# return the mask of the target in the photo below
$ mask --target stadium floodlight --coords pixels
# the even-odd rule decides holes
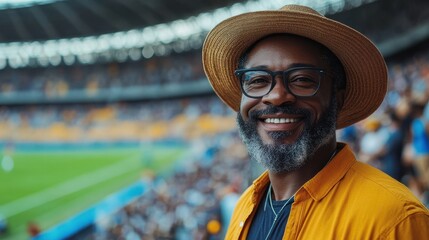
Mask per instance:
[[[57,49],[58,43],[57,45],[57,41],[53,40],[47,40],[43,46],[43,54],[49,58],[54,56],[57,55],[58,55]]]
[[[71,53],[77,56],[81,54],[81,46],[80,42],[78,38],[73,38],[69,40],[69,48]]]
[[[68,46],[68,41],[63,39],[62,39],[58,41],[58,51],[60,55],[64,57],[65,56],[69,55],[70,53],[69,44]]]
[[[230,8],[230,14],[233,16],[238,15],[244,13],[246,9],[245,8],[242,3],[235,3],[237,4],[233,4]]]
[[[131,49],[130,49],[128,53],[130,59],[134,61],[137,61],[141,59],[141,51],[139,49],[135,48]]]
[[[128,56],[127,52],[123,51],[117,51],[115,54],[115,60],[120,63],[125,62],[127,60]]]
[[[188,37],[196,33],[198,28],[197,26],[195,17],[191,18],[189,18],[188,21],[182,20],[177,20],[175,21],[170,25],[173,30],[174,30],[174,34],[180,39],[184,39],[183,40],[190,38]]]
[[[180,41],[176,42],[173,46],[173,51],[177,53],[181,53],[181,52],[185,51],[186,47],[184,41]]]
[[[38,56],[36,60],[39,65],[43,67],[45,67],[49,66],[49,59],[45,56]]]
[[[223,20],[231,16],[229,9],[230,8],[220,8],[214,11],[212,16],[214,19],[215,20],[211,22],[214,22],[216,24],[217,24]],[[211,28],[214,27],[213,25]],[[255,3],[256,5],[256,2]]]
[[[82,64],[86,65],[95,63],[95,59],[94,59],[92,54],[81,54],[77,56],[77,60]]]
[[[59,55],[53,55],[55,56],[51,56],[50,55],[49,60],[50,65],[54,66],[58,66],[61,62],[61,56]]]
[[[172,42],[176,37],[174,34],[175,31],[171,31],[173,30],[166,24],[158,24],[160,25],[156,25],[155,28],[156,37],[158,41],[164,44],[168,44]]]
[[[145,46],[142,51],[142,53],[143,57],[147,59],[151,58],[154,54],[154,52],[153,47],[149,45],[150,46]]]
[[[97,47],[97,39],[94,37],[89,37],[81,40],[82,42],[82,51],[86,54],[91,54]]]
[[[61,1],[59,0],[0,0],[0,9],[17,8],[26,7],[34,5],[38,5],[51,3],[57,1]]]
[[[170,54],[171,50],[171,47],[168,45],[160,44],[155,47],[154,52],[156,56],[164,56]]]
[[[111,41],[110,41],[112,49],[120,49],[124,48],[125,42],[126,40],[123,34],[124,33],[118,32],[111,36]]]
[[[37,57],[41,55],[42,51],[42,44],[39,42],[32,42],[31,44],[30,42],[31,48],[30,56],[31,54],[31,56],[36,58]]]
[[[73,64],[76,59],[83,64],[95,63],[98,59],[108,61],[112,60],[121,61],[128,59],[137,60],[141,57],[150,58],[155,55],[160,56],[166,55],[173,51],[178,52],[200,48],[206,34],[219,22],[229,17],[245,12],[279,8],[286,4],[300,4],[310,6],[323,14],[330,14],[342,11],[347,7],[358,7],[363,4],[373,2],[378,0],[328,0],[324,1],[312,0],[250,0],[243,3],[236,3],[228,7],[219,8],[209,12],[205,12],[185,19],[179,19],[168,23],[164,23],[146,27],[142,29],[137,29],[81,38],[50,40],[42,42],[25,42],[0,44],[0,53],[10,67],[23,67],[35,63],[41,66],[58,65],[58,58],[68,65]],[[34,2],[46,2],[54,0],[40,0]],[[183,44],[177,44],[183,41]]]
[[[73,65],[75,63],[76,59],[75,55],[70,54],[68,55],[63,56],[63,62],[67,65]]]
[[[215,25],[214,20],[211,15],[212,14],[206,13],[202,13],[197,16],[197,23],[199,27],[202,31],[208,31]]]
[[[131,30],[125,33],[125,39],[126,39],[125,43],[125,47],[126,49],[130,49],[135,48],[136,45],[137,47],[139,40],[140,42],[140,36],[137,30]]]
[[[95,52],[100,53],[102,53],[109,50],[110,47],[109,42],[109,36],[105,34],[102,35],[96,38],[96,45]]]
[[[154,27],[150,26],[143,29],[141,35],[142,35],[142,39],[146,45],[147,44],[150,45],[154,43],[155,41],[155,34]]]
[[[19,68],[21,64],[20,61],[20,59],[16,57],[12,57],[14,58],[9,58],[9,63],[10,67],[16,69],[14,68]]]
[[[23,58],[30,58],[31,46],[30,44],[24,44],[26,45],[22,45],[18,51],[18,55],[22,57]]]
[[[7,63],[7,62],[6,58],[2,57],[0,57],[0,69],[4,69],[6,67]]]
[[[343,11],[344,7],[345,7],[345,3],[342,1],[338,1],[332,4],[333,11],[334,13]]]

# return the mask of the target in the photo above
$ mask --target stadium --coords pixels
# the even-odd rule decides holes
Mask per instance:
[[[407,186],[428,207],[429,193],[417,180],[410,134],[416,103],[424,108],[424,114],[429,120],[429,2],[424,0],[328,0],[324,1],[266,0],[211,0],[207,1],[171,0],[31,0],[25,1],[0,1],[0,239],[223,239],[234,201],[263,169],[250,160],[236,130],[236,114],[217,98],[205,76],[201,60],[201,48],[206,35],[221,20],[245,12],[279,8],[286,4],[297,3],[310,6],[330,17],[362,32],[376,44],[387,62],[389,78],[388,92],[380,108],[369,118],[337,132],[340,141],[347,142],[364,161],[384,171]],[[395,125],[403,135],[401,143],[390,143],[385,131]],[[383,160],[394,155],[389,163]]]

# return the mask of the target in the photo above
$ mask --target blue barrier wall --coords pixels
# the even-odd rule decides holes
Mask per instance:
[[[51,240],[65,239],[75,234],[94,223],[101,217],[111,214],[129,203],[138,197],[144,194],[147,189],[147,185],[144,181],[139,181],[134,184],[121,191],[111,195],[107,198],[95,205],[81,212],[67,220],[43,232],[31,240]]]

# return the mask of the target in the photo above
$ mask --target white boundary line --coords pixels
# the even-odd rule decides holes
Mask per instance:
[[[109,179],[126,173],[135,168],[132,164],[126,164],[126,162],[130,162],[136,159],[138,157],[132,157],[127,159],[103,168],[74,178],[54,186],[33,194],[24,197],[4,205],[0,206],[0,213],[6,218],[13,216],[39,206],[51,201],[55,200],[70,194],[84,189],[105,181]]]

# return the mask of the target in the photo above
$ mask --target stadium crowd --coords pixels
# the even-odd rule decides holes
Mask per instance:
[[[246,151],[240,143],[236,134],[232,133],[223,133],[209,140],[195,142],[191,150],[190,156],[168,177],[145,174],[144,178],[151,188],[142,196],[110,217],[106,218],[101,218],[94,228],[93,233],[89,235],[87,239],[175,239],[179,240],[198,239],[222,239],[222,224],[229,219],[229,215],[242,187],[242,177],[246,175],[248,166],[246,162]]]
[[[212,133],[224,129],[233,129],[235,120],[231,117],[231,111],[224,106],[212,96],[207,97],[170,100],[151,102],[77,105],[21,106],[10,107],[6,106],[0,106],[0,127],[5,130],[0,132],[0,141],[15,142],[25,141],[44,142],[60,142],[93,141],[105,141],[156,140],[166,138],[190,138],[205,133]],[[214,125],[215,121],[223,123]]]
[[[5,69],[0,72],[0,95],[8,95],[28,91],[33,91],[42,92],[47,96],[65,96],[72,90],[84,91],[91,94],[101,89],[119,89],[139,86],[156,85],[161,85],[202,79],[203,75],[202,67],[198,52],[188,52],[176,56],[160,57],[152,58],[133,62],[101,64],[85,65],[63,66],[44,68],[29,68],[24,71],[18,71],[14,69]]]

